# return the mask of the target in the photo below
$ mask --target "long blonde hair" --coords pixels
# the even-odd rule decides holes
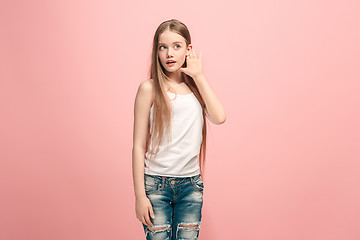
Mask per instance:
[[[181,22],[175,19],[171,19],[163,22],[158,27],[154,35],[153,42],[151,67],[149,73],[154,85],[153,119],[151,126],[150,125],[150,118],[149,121],[146,145],[146,153],[149,149],[150,140],[151,138],[151,145],[150,160],[158,154],[159,147],[165,136],[169,136],[170,132],[171,116],[171,105],[166,94],[165,83],[168,78],[164,72],[164,69],[159,60],[158,54],[159,44],[159,38],[160,34],[167,30],[169,30],[179,34],[184,37],[187,47],[191,42],[191,37],[188,28]],[[206,150],[206,139],[207,131],[205,113],[206,106],[195,82],[191,77],[183,73],[181,73],[183,80],[194,94],[202,107],[203,123],[202,135],[203,135],[199,156],[199,160],[200,172],[203,178],[203,167],[205,166]]]

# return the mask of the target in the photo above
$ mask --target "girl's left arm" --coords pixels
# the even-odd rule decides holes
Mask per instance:
[[[206,107],[205,113],[209,120],[213,123],[217,125],[219,125],[225,122],[226,118],[224,109],[217,97],[211,88],[204,75],[200,74],[193,77],[193,78],[197,85],[201,95],[205,103]]]
[[[202,70],[202,54],[200,53],[198,58],[196,55],[192,46],[188,49],[188,54],[186,55],[187,67],[185,68],[180,68],[180,72],[181,71],[188,75],[192,77],[196,84],[205,103],[206,107],[205,113],[209,120],[213,123],[217,125],[224,123],[226,118],[224,109],[213,91],[206,80]]]

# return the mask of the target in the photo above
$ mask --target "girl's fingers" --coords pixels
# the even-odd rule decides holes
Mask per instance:
[[[155,217],[152,207],[150,209],[150,217],[153,218]]]
[[[147,225],[145,220],[143,216],[140,220],[143,224]]]
[[[151,221],[150,220],[149,216],[147,214],[145,217],[145,225],[150,226],[152,226],[153,225]]]

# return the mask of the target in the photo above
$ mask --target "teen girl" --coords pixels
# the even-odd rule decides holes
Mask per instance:
[[[153,41],[152,58],[150,73],[150,79],[142,82],[139,86],[134,105],[134,125],[132,159],[133,179],[136,202],[136,216],[142,224],[146,235],[146,239],[166,240],[175,239],[198,239],[201,222],[204,184],[202,178],[202,167],[205,161],[206,141],[206,117],[213,123],[218,125],[225,122],[225,111],[202,73],[201,53],[198,59],[193,50],[190,34],[187,27],[180,21],[173,19],[161,23],[155,33]]]

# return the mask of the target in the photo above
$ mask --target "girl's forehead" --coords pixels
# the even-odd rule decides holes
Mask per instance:
[[[179,34],[175,32],[167,30],[167,31],[164,32],[160,34],[159,39],[159,44],[171,44],[175,42],[178,42],[185,43],[185,39]]]

